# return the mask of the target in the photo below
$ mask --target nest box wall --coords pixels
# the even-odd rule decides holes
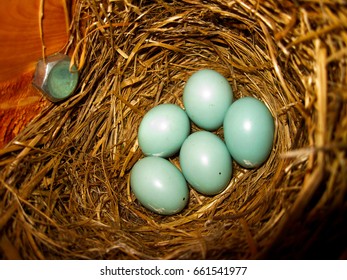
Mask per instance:
[[[71,1],[67,1],[43,0],[43,10],[40,9],[41,0],[36,0],[24,1],[18,0],[0,1],[0,124],[0,147],[2,147],[22,130],[48,103],[42,96],[31,84],[37,61],[43,56],[42,45],[42,41],[40,37],[40,10],[43,11],[42,25],[43,39],[45,47],[45,56],[62,50],[66,44],[68,40],[69,17],[67,11],[67,7],[71,7]]]

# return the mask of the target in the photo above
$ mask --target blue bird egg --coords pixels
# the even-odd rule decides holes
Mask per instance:
[[[183,95],[183,103],[186,111],[189,117],[196,125],[205,130],[212,131],[221,127],[226,113],[233,100],[233,91],[227,79],[222,75],[216,71],[209,69],[203,69],[196,72],[191,76],[189,78],[184,88]]]
[[[135,196],[142,205],[148,209],[158,214],[165,215],[170,215],[175,214],[183,210],[186,205],[187,205],[189,197],[189,190],[186,181],[184,177],[178,168],[166,159],[159,157],[145,157],[137,162],[133,167],[130,174],[130,181],[131,189]]]
[[[145,114],[140,124],[138,132],[138,137],[139,145],[143,153],[147,156],[153,156],[168,157],[173,155],[178,152],[183,142],[188,136],[190,132],[190,121],[185,111],[175,104],[162,104],[154,107]]]
[[[224,139],[232,157],[237,163],[246,168],[253,168],[258,167],[266,161],[272,150],[275,129],[274,120],[269,110],[263,102],[251,97],[244,97],[236,101],[231,105],[226,114],[223,126],[224,132]]]
[[[231,180],[232,172],[232,159],[224,142],[216,135],[207,131],[197,131],[199,132],[192,133],[184,142],[180,151],[179,160],[183,175],[192,187],[199,192],[206,195],[214,195],[219,193],[224,190]]]

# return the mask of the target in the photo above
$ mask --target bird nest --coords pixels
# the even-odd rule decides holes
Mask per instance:
[[[347,90],[347,9],[345,1],[269,1],[241,0],[105,1],[78,0],[72,11],[71,36],[66,51],[80,71],[80,81],[75,95],[67,101],[50,105],[0,152],[0,251],[3,259],[231,259],[304,258],[339,258],[347,256],[345,215],[347,207]],[[161,103],[175,103],[183,108],[182,97],[184,85],[191,74],[202,68],[214,69],[226,77],[231,85],[236,99],[250,95],[263,101],[275,118],[275,135],[273,149],[267,161],[257,169],[246,169],[234,164],[232,181],[223,192],[214,196],[204,196],[191,189],[188,206],[177,215],[162,216],[146,210],[136,199],[130,190],[129,175],[132,167],[143,155],[137,144],[137,133],[140,121],[149,109]],[[179,167],[178,155],[168,159]],[[213,132],[222,137],[224,131],[220,129]]]

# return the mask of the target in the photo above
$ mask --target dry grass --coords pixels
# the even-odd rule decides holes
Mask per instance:
[[[67,102],[50,106],[15,139],[0,151],[0,250],[4,258],[45,259],[171,259],[232,258],[243,259],[266,258],[306,258],[330,245],[331,254],[326,257],[338,257],[334,246],[339,249],[346,245],[339,243],[347,233],[345,222],[347,181],[347,32],[347,7],[345,1],[255,1],[251,0],[215,1],[186,0],[182,1],[110,1],[80,0],[75,6],[71,28],[72,40],[66,51],[71,51],[80,71],[81,78],[77,94]],[[136,143],[138,125],[146,111],[160,103],[174,103],[182,106],[181,96],[185,82],[192,73],[200,68],[212,68],[224,75],[230,82],[236,97],[253,96],[265,101],[275,118],[276,133],[273,151],[267,163],[255,170],[245,170],[235,165],[233,178],[227,189],[217,196],[204,197],[191,190],[189,206],[180,214],[167,217],[154,214],[144,209],[131,194],[128,181],[130,168],[143,156]],[[170,161],[178,165],[177,156]]]

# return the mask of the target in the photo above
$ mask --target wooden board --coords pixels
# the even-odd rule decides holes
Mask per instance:
[[[31,0],[27,1],[17,0],[0,1],[0,148],[8,142],[40,112],[48,103],[36,89],[32,87],[31,83],[37,61],[42,57],[42,45],[40,37],[39,18],[40,4],[40,0]],[[46,47],[46,55],[48,55],[62,50],[66,44],[68,39],[68,19],[65,6],[71,8],[71,3],[65,4],[65,0],[44,0],[43,35],[44,43]]]

